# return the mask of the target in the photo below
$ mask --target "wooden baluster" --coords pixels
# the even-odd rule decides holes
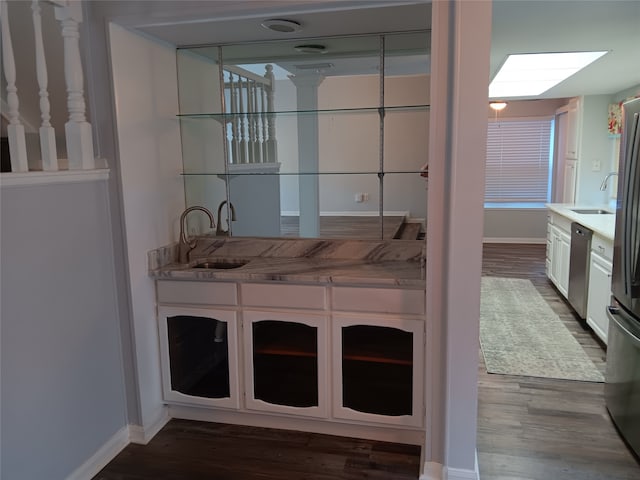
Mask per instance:
[[[47,68],[42,34],[42,30],[39,0],[32,0],[32,6],[35,42],[35,49],[36,71],[39,87],[40,105],[42,124],[39,130],[40,144],[43,170],[52,171],[58,170],[58,164],[56,144],[55,131],[50,122],[50,107],[49,96],[47,88],[48,82]]]
[[[253,145],[253,153],[254,163],[262,163],[262,154],[260,138],[261,131],[260,126],[260,116],[261,114],[258,101],[259,91],[257,82],[253,81],[251,85],[252,90],[252,94],[254,105],[253,109],[254,113],[253,120],[255,137]]]
[[[7,99],[9,122],[7,129],[10,152],[12,172],[24,172],[28,171],[28,166],[24,125],[20,122],[19,107],[19,99],[17,94],[16,79],[16,69],[9,26],[8,11],[8,5],[6,0],[2,0],[0,4],[0,18],[2,42],[3,65],[6,81],[7,79]]]
[[[231,123],[232,129],[231,152],[231,163],[235,164],[239,163],[239,153],[240,147],[238,135],[239,135],[239,126],[238,103],[238,93],[236,85],[234,83],[234,78],[232,73],[229,74],[230,94],[230,105],[232,117]]]
[[[248,146],[248,163],[255,163],[256,161],[254,153],[255,137],[255,130],[254,113],[253,90],[252,81],[249,79],[247,79],[247,108],[248,130],[249,143]]]
[[[273,67],[270,63],[265,66],[266,72],[264,76],[268,81],[267,94],[268,128],[268,138],[267,143],[268,157],[270,162],[275,163],[277,162],[277,152],[276,129],[274,109],[275,79],[273,72]]]
[[[65,125],[65,133],[69,165],[69,169],[94,169],[95,165],[91,125],[85,119],[85,104],[83,86],[83,73],[79,45],[79,34],[78,25],[82,20],[82,2],[74,1],[63,7],[55,7],[55,16],[62,26],[62,34],[64,41],[64,60],[65,74],[68,96],[67,102],[69,114],[69,120]]]
[[[260,88],[261,117],[262,135],[262,158],[264,163],[269,163],[270,161],[268,154],[267,141],[268,136],[267,127],[267,107],[265,85],[261,83]]]
[[[246,136],[245,123],[246,113],[244,109],[244,83],[241,76],[238,76],[239,94],[239,103],[238,116],[240,139],[240,143],[239,145],[240,149],[239,162],[243,164],[247,163],[247,143]]]

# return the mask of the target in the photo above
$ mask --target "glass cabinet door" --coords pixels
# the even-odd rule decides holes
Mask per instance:
[[[334,318],[334,413],[336,417],[405,425],[420,425],[422,421],[422,390],[424,371],[422,360],[424,320],[381,319],[377,318],[371,320],[353,319],[345,317]]]
[[[160,339],[164,399],[170,402],[222,406],[238,407],[236,347],[237,342],[235,312],[182,308],[173,308],[161,307],[160,312]]]
[[[247,364],[246,368],[247,386],[246,399],[248,408],[280,412],[317,416],[324,416],[326,411],[325,389],[327,376],[326,361],[326,320],[322,316],[244,311],[244,327]]]

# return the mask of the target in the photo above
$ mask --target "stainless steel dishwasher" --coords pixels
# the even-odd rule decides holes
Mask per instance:
[[[571,242],[569,272],[568,299],[571,305],[582,319],[586,319],[587,297],[589,278],[590,251],[593,232],[578,223],[574,222],[571,225]]]

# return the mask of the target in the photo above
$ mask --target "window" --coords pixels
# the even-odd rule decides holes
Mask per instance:
[[[554,125],[552,117],[536,118],[529,117],[525,119],[511,119],[491,121],[488,126],[487,141],[485,203],[544,203],[550,201],[552,162],[553,154],[552,149],[553,143]]]

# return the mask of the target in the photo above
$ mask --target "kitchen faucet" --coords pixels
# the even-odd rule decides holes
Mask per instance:
[[[235,209],[232,203],[225,200],[220,203],[218,210],[218,223],[216,231],[217,236],[229,236],[229,229],[225,230],[222,229],[222,223],[221,219],[222,209],[224,205],[228,203],[231,211],[231,221],[236,221],[236,216]],[[227,218],[227,225],[229,225],[229,218]]]
[[[603,191],[605,191],[607,186],[607,182],[610,177],[614,175],[618,175],[618,172],[609,172],[604,178],[600,186],[600,190]]]
[[[200,206],[193,206],[186,209],[182,214],[180,218],[180,230],[179,253],[179,263],[189,263],[189,253],[196,247],[197,240],[191,240],[187,237],[185,222],[188,213],[195,210],[199,210],[205,213],[210,218],[210,227],[215,228],[215,221],[212,213],[204,207]]]

